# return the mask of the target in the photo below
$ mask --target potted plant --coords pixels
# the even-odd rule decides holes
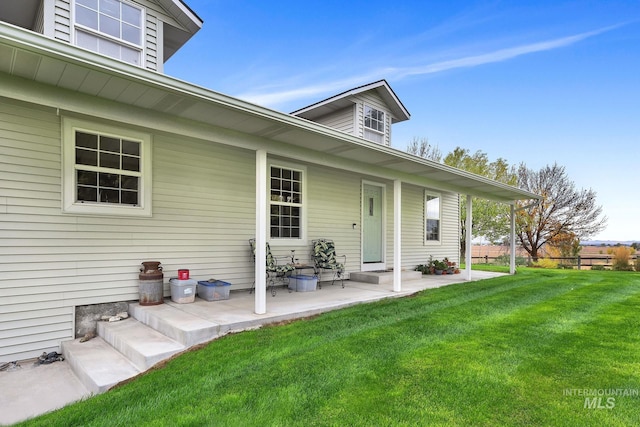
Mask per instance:
[[[434,274],[435,272],[435,262],[437,262],[433,260],[433,256],[429,256],[429,261],[425,264],[421,264],[417,266],[416,265],[415,271],[421,271],[423,275],[424,274]]]
[[[428,274],[428,266],[423,264],[420,264],[416,266],[414,270],[416,271],[420,271],[423,274]]]
[[[447,274],[453,274],[455,269],[456,263],[454,262],[449,261],[445,256],[444,261],[447,266],[446,271],[447,269]]]
[[[448,266],[447,265],[444,261],[440,261],[436,260],[434,262],[435,274],[437,275],[441,275],[446,270]]]
[[[436,260],[434,260],[432,255],[430,255],[429,258],[428,266],[429,270],[429,274],[435,274],[435,266]]]

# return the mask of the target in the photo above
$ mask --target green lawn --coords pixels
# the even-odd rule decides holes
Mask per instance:
[[[114,390],[31,421],[24,425],[69,426],[213,425],[232,426],[315,426],[469,425],[622,426],[637,425],[640,418],[640,274],[624,272],[520,269],[517,275],[425,291],[413,297],[388,300],[327,313],[314,318],[224,337],[201,349],[176,358],[167,365]],[[611,389],[621,390],[617,396],[601,396],[602,400],[579,394],[586,390],[609,394]]]

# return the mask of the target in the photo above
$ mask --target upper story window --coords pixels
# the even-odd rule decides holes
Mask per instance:
[[[118,0],[75,0],[75,42],[78,46],[136,65],[140,66],[142,61],[143,39],[143,11],[140,7]]]
[[[270,168],[270,239],[302,239],[304,232],[303,228],[304,220],[304,201],[303,170],[272,165]]]
[[[441,220],[441,196],[436,194],[425,193],[425,242],[439,242],[440,240],[441,226],[440,228]]]
[[[365,105],[364,110],[364,135],[365,139],[375,142],[382,143],[384,142],[385,125],[385,113],[372,107]]]
[[[151,167],[150,136],[147,134],[69,118],[64,119],[64,211],[68,213],[88,213],[104,215],[136,215],[149,216],[151,212]]]

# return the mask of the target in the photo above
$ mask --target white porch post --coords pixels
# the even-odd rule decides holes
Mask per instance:
[[[256,234],[255,277],[255,314],[266,314],[266,247],[267,213],[267,154],[265,150],[256,150]]]
[[[472,256],[471,252],[472,228],[472,195],[467,195],[466,215],[465,246],[465,280],[471,280],[471,268]]]
[[[394,183],[394,263],[393,286],[394,292],[401,292],[402,264],[402,246],[401,209],[402,195],[401,197],[402,183],[400,180],[395,180]]]
[[[515,262],[516,253],[515,238],[515,201],[510,207],[510,274],[515,274],[516,267]]]

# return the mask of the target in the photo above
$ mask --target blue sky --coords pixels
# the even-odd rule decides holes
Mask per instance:
[[[290,112],[365,83],[386,79],[411,114],[411,120],[394,126],[392,146],[403,151],[414,137],[426,138],[445,154],[458,146],[487,153],[491,160],[502,157],[515,166],[522,162],[534,170],[555,162],[565,167],[568,175],[578,188],[593,188],[608,220],[608,227],[594,239],[640,241],[640,11],[640,1],[395,1],[257,1],[185,0],[204,21],[203,29],[165,65],[166,74],[283,112]]]

